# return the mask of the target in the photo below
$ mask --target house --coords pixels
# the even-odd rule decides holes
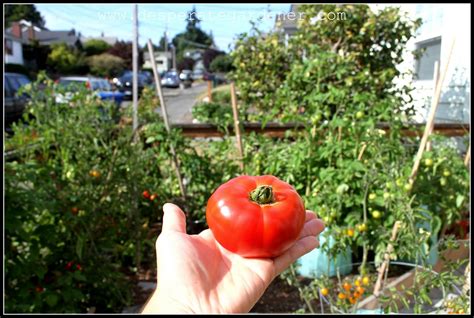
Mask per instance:
[[[4,49],[4,64],[15,64],[24,65],[23,51],[23,47],[24,41],[21,37],[15,35],[14,33],[6,31],[4,35],[5,44]]]
[[[24,20],[20,20],[22,21],[13,22],[11,27],[6,29],[5,34],[9,33],[13,35],[22,39],[24,44],[29,44],[33,41],[35,41],[40,45],[48,46],[52,44],[59,43],[65,43],[70,46],[77,45],[80,41],[80,36],[74,29],[68,30],[56,31],[52,31],[44,28],[40,28],[31,24],[30,22]]]
[[[301,6],[296,4],[291,4],[290,9],[288,13],[280,14],[276,15],[275,22],[275,30],[276,30],[284,34],[285,40],[287,41],[289,37],[293,36],[297,30],[297,22],[301,17],[297,7]]]
[[[416,75],[414,82],[414,105],[417,113],[415,118],[417,122],[425,122],[428,115],[434,90],[434,65],[437,60],[440,72],[445,68],[453,38],[455,42],[445,79],[442,86],[440,99],[435,117],[435,122],[442,123],[451,123],[455,122],[470,123],[470,43],[470,4],[404,4],[399,6],[408,13],[411,18],[421,18],[423,23],[416,35],[407,45],[408,50],[425,49],[424,53],[419,60],[415,60],[412,54],[407,53],[400,67],[401,71],[412,70]]]
[[[158,52],[154,52],[155,60],[157,67],[158,72],[163,72],[167,71],[171,68],[172,64],[171,62],[172,60],[172,53],[170,52],[164,52],[160,51]],[[144,63],[142,67],[144,69],[152,69],[152,66],[150,62],[150,57],[149,52],[145,52],[143,53]]]

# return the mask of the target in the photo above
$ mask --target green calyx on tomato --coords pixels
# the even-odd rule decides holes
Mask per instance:
[[[218,243],[226,249],[243,257],[249,257],[266,258],[279,256],[292,246],[298,238],[305,222],[306,212],[303,200],[291,185],[271,175],[257,176],[248,176],[244,175],[232,179],[218,187],[208,200],[206,210],[206,219],[210,229]]]
[[[250,199],[255,202],[261,205],[274,203],[273,191],[271,186],[269,186],[263,185],[258,187],[250,193]]]

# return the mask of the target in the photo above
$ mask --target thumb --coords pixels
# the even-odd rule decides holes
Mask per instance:
[[[163,207],[164,215],[163,217],[162,232],[169,231],[173,231],[182,233],[186,233],[186,218],[184,213],[177,205],[170,203],[166,203]]]

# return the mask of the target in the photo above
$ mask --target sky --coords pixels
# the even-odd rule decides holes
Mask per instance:
[[[34,4],[46,22],[46,27],[51,30],[69,30],[73,28],[84,36],[100,36],[102,32],[107,36],[114,36],[122,40],[132,40],[133,32],[132,18],[133,10],[133,4]],[[212,32],[215,42],[219,49],[230,52],[229,45],[232,45],[237,35],[243,32],[248,32],[251,27],[250,20],[256,21],[258,17],[263,16],[258,28],[264,31],[270,31],[274,26],[276,14],[289,12],[290,4],[280,4],[257,3],[255,4],[195,4],[198,18],[202,20],[200,24],[201,29],[208,33]],[[186,21],[186,13],[192,9],[193,4],[138,4],[139,36],[139,45],[144,46],[149,38],[156,44],[167,29],[170,40],[175,34],[185,31]]]

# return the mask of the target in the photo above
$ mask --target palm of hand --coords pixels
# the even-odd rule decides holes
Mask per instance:
[[[255,304],[262,295],[273,279],[298,258],[320,245],[316,237],[324,228],[324,224],[318,220],[313,212],[307,211],[306,216],[306,221],[298,241],[287,251],[281,256],[271,259],[244,258],[223,248],[215,239],[211,231],[206,230],[197,235],[186,235],[185,217],[183,212],[176,206],[166,204],[164,208],[165,212],[163,223],[163,229],[156,243],[157,259],[157,278],[158,282],[156,294],[158,311],[177,312],[216,313],[235,313],[248,312]],[[154,309],[145,307],[145,311]]]

